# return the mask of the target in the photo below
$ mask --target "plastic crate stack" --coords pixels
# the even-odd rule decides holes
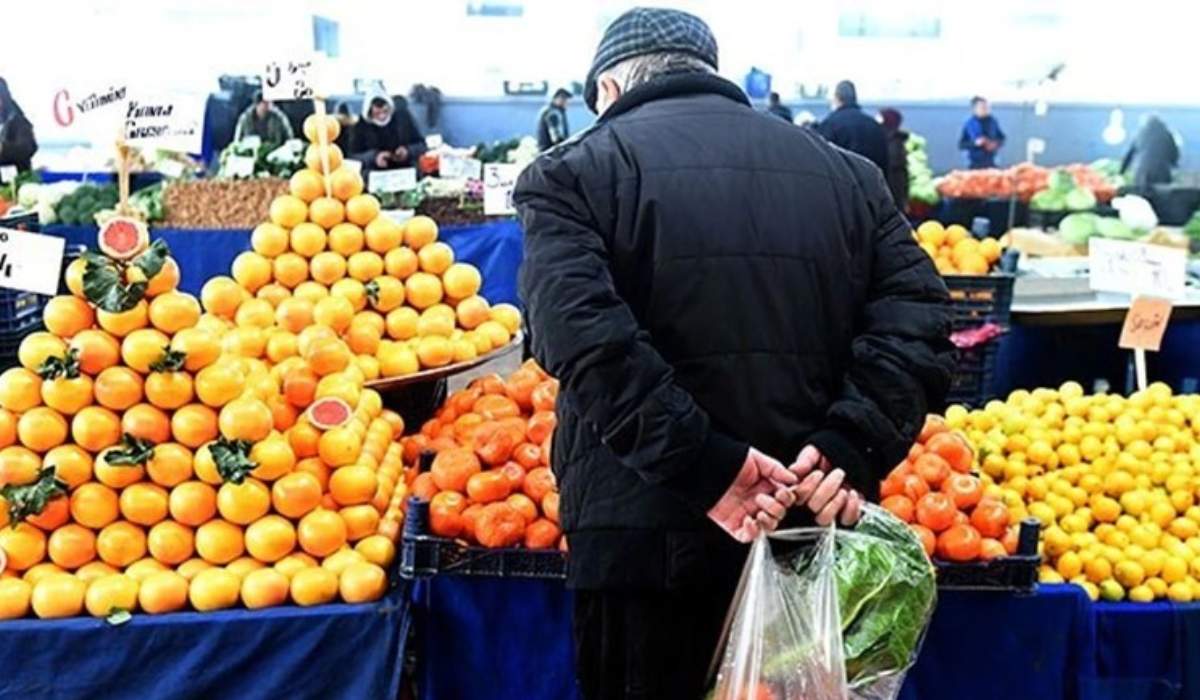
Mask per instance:
[[[994,274],[987,276],[948,275],[943,278],[951,295],[952,332],[968,330],[992,323],[1007,331],[1010,320],[1014,278],[1011,274]],[[975,347],[957,350],[957,365],[946,401],[950,404],[963,404],[974,407],[981,406],[994,397],[994,378],[1000,338],[998,337]]]
[[[33,332],[43,330],[42,313],[47,297],[34,293],[0,288],[0,370],[9,368],[18,364],[17,356],[18,348],[23,338]]]

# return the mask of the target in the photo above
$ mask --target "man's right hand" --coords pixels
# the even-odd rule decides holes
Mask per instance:
[[[716,504],[707,512],[707,516],[739,542],[750,542],[758,535],[761,529],[774,530],[796,500],[792,490],[799,481],[798,477],[777,461],[751,448],[734,482]]]
[[[862,500],[858,493],[844,485],[845,473],[840,469],[835,469],[816,447],[809,445],[802,450],[789,470],[801,480],[793,490],[796,497],[796,504],[808,507],[814,515],[817,525],[827,526],[837,519],[844,526],[852,526],[859,520]]]
[[[374,161],[377,168],[387,168],[391,161],[391,157],[390,153],[381,151],[375,157]]]

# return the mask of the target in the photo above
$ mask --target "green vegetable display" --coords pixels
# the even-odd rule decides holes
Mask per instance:
[[[1064,169],[1059,169],[1050,174],[1047,188],[1034,193],[1030,201],[1030,207],[1035,210],[1050,212],[1072,211],[1077,212],[1087,211],[1095,208],[1098,202],[1094,193],[1089,189],[1078,185],[1074,176],[1068,171]]]
[[[1196,239],[1200,239],[1200,210],[1197,210],[1183,227],[1183,231],[1189,238]]]
[[[57,219],[64,224],[79,225],[96,225],[95,215],[103,210],[115,207],[119,199],[118,189],[115,184],[98,185],[84,184],[60,200],[55,210]]]
[[[906,161],[909,179],[909,200],[933,206],[939,202],[940,197],[935,184],[933,172],[929,165],[925,138],[915,133],[910,133],[905,145],[907,153]]]

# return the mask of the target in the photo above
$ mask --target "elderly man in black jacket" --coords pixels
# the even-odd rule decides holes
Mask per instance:
[[[561,381],[552,463],[562,496],[561,515],[569,546],[568,583],[575,591],[577,671],[586,698],[699,698],[709,680],[707,673],[746,552],[743,542],[778,524],[786,508],[810,522],[854,524],[861,497],[874,498],[880,477],[904,458],[929,409],[938,405],[947,390],[949,353],[945,287],[893,203],[879,169],[815,135],[753,110],[740,88],[716,76],[717,44],[703,21],[679,11],[634,9],[614,21],[604,35],[587,82],[586,103],[601,116],[592,128],[538,158],[520,177],[514,196],[525,231],[525,258],[519,280],[535,357]]]
[[[883,171],[888,172],[889,158],[886,132],[881,124],[863,111],[859,104],[855,85],[849,81],[841,81],[836,86],[831,100],[832,112],[816,126],[818,132],[835,145],[863,156],[872,162]]]

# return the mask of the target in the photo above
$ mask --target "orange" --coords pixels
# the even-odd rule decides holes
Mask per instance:
[[[301,569],[293,575],[290,582],[290,594],[293,601],[298,605],[307,607],[332,602],[338,593],[339,583],[338,576],[332,572],[319,567]]]
[[[180,610],[186,605],[188,596],[188,579],[174,571],[153,572],[140,583],[138,594],[138,604],[143,612],[151,614],[159,614]]]
[[[254,571],[266,568],[264,564],[249,556],[242,556],[224,566],[225,570],[236,575],[241,580]]]
[[[111,488],[99,483],[89,482],[80,486],[71,493],[69,506],[72,519],[79,524],[89,528],[96,529],[102,528],[115,521],[119,513],[118,495]]]
[[[456,448],[439,452],[434,460],[430,472],[436,485],[439,489],[460,492],[464,492],[470,477],[482,471],[479,460],[471,450],[460,448]]]
[[[170,419],[165,412],[147,403],[142,403],[131,407],[124,412],[121,422],[121,428],[124,433],[157,444],[169,441],[171,437],[171,426]]]
[[[289,239],[288,231],[277,224],[270,222],[265,222],[257,226],[252,232],[251,243],[253,250],[264,257],[273,258],[287,251]],[[293,184],[300,173],[306,171],[299,171],[292,178]]]
[[[102,406],[115,410],[124,410],[137,403],[142,399],[144,386],[142,377],[132,369],[123,367],[111,367],[104,370],[95,378],[93,389],[96,400]]]
[[[22,444],[35,452],[42,453],[63,443],[68,435],[68,423],[56,410],[46,407],[33,408],[21,415],[18,421],[17,428],[18,438]]]
[[[75,576],[86,583],[88,583],[104,575],[119,573],[118,570],[103,562],[94,560],[82,566],[74,572]]]
[[[347,547],[336,552],[325,558],[321,563],[321,568],[325,569],[339,576],[350,564],[364,561],[363,556],[353,549]]]
[[[376,533],[380,520],[380,512],[371,504],[361,504],[344,507],[339,510],[339,514],[346,524],[348,541],[356,542]]]
[[[144,385],[145,395],[150,404],[161,409],[177,409],[190,402],[193,396],[193,382],[191,376],[185,372],[172,371],[170,372],[152,372],[146,379]]]
[[[93,461],[91,455],[75,444],[66,444],[52,449],[45,454],[42,461],[44,466],[49,467],[53,466],[56,470],[56,477],[65,482],[69,490],[75,488],[91,479]]]
[[[242,556],[244,549],[243,532],[241,528],[224,520],[217,519],[205,523],[196,530],[195,537],[195,546],[197,554],[207,562],[220,565],[226,564]]]
[[[150,371],[150,366],[162,357],[165,349],[169,346],[170,338],[161,331],[154,329],[137,329],[128,334],[121,343],[121,354],[124,364],[144,375]]]
[[[298,542],[303,550],[313,556],[324,557],[336,551],[347,542],[347,529],[345,523],[339,514],[333,511],[324,509],[317,509],[307,514],[300,520],[297,530]]]
[[[370,467],[355,465],[353,466],[344,466],[334,470],[330,478],[329,490],[335,501],[341,506],[368,503],[374,495],[378,484],[376,474]]]
[[[311,556],[303,552],[293,552],[274,564],[273,568],[286,576],[290,579],[299,571],[306,568],[314,568],[319,567],[319,562]]]
[[[64,415],[72,415],[82,408],[91,404],[94,394],[94,384],[92,379],[85,374],[72,378],[61,376],[43,381],[40,390],[41,397],[45,405]]]
[[[305,221],[307,214],[307,206],[305,201],[293,195],[280,195],[273,200],[269,209],[269,217],[272,222],[286,229],[290,229]]]
[[[210,520],[217,513],[217,494],[211,485],[200,481],[186,481],[176,486],[171,490],[168,501],[170,515],[176,521],[182,524],[192,526],[199,526]]]
[[[291,297],[291,293],[289,289],[281,284],[273,283],[268,283],[257,290],[254,297],[267,302],[274,308],[278,306],[282,301]]]
[[[313,256],[309,264],[310,275],[312,279],[327,286],[341,279],[346,275],[347,267],[347,260],[339,254],[331,251],[323,251]]]
[[[221,351],[220,342],[214,334],[199,328],[187,328],[175,334],[171,342],[171,349],[185,354],[184,370],[194,373],[213,363],[219,356]]]
[[[485,334],[492,348],[499,348],[507,345],[511,340],[512,333],[508,330],[506,326],[495,320],[490,320],[484,322],[479,325],[475,332],[481,334]],[[493,308],[493,315],[495,315],[495,308]]]
[[[295,369],[285,375],[282,384],[282,390],[285,398],[292,405],[298,408],[306,408],[314,399],[317,383],[317,375],[306,366]],[[312,344],[316,346],[316,341]]]
[[[187,581],[191,581],[199,572],[207,569],[214,568],[214,565],[197,557],[193,557],[176,567],[175,571]]]
[[[196,376],[194,384],[195,392],[200,401],[209,406],[214,408],[223,406],[241,394],[245,387],[245,378],[239,368],[235,364],[228,362],[217,362],[201,370]]]
[[[181,330],[195,326],[201,314],[201,307],[196,298],[190,294],[179,292],[166,292],[155,297],[149,306],[149,318],[152,325],[156,328],[168,334],[173,334]]]
[[[330,296],[319,301],[315,304],[313,318],[315,323],[328,327],[340,334],[348,327],[354,315],[355,311],[353,304],[345,298],[340,296]]]
[[[330,115],[320,116],[315,113],[307,117],[303,123],[302,131],[306,139],[313,144],[319,144],[321,140],[321,130],[324,126],[324,140],[327,145],[337,139],[340,133],[340,124],[334,116]],[[311,170],[318,171],[318,167]]]
[[[67,267],[64,273],[64,282],[71,293],[75,296],[81,298],[85,298],[83,283],[83,278],[87,265],[86,259],[80,257],[73,260]]]
[[[48,332],[38,331],[25,336],[20,342],[18,347],[17,358],[20,365],[33,372],[38,372],[45,360],[50,357],[61,358],[66,354],[67,344],[64,340]]]
[[[250,453],[250,459],[259,466],[251,472],[253,476],[264,481],[273,481],[287,475],[295,467],[296,457],[288,441],[280,434],[274,434],[264,440],[259,442],[252,447]]]
[[[283,329],[294,334],[299,333],[311,324],[313,319],[313,304],[306,299],[290,298],[281,303],[275,310],[275,322]]]
[[[441,367],[451,363],[454,356],[453,346],[447,338],[435,335],[420,337],[416,351],[422,367],[429,368]]]
[[[363,282],[357,279],[347,277],[339,280],[330,287],[329,292],[331,296],[341,297],[349,301],[355,313],[360,312],[366,308],[367,298],[366,288]]]
[[[76,569],[86,564],[94,559],[96,555],[95,536],[92,531],[80,525],[72,523],[58,528],[50,534],[47,546],[48,555],[51,561],[65,569]]]
[[[117,521],[103,528],[97,536],[96,549],[101,560],[117,568],[125,567],[146,555],[146,540],[144,532],[140,527],[124,521]]]
[[[161,521],[168,515],[168,492],[159,485],[144,483],[134,483],[123,489],[119,498],[119,504],[122,515],[129,521],[138,525],[151,526]]]
[[[30,601],[31,608],[37,617],[43,619],[53,619],[77,616],[82,613],[87,584],[71,575],[55,575],[46,577],[33,586]]]
[[[201,612],[230,608],[238,602],[241,584],[240,578],[235,574],[220,568],[210,568],[198,572],[190,583],[188,596],[193,608]]]
[[[220,487],[217,497],[217,507],[222,517],[229,522],[241,525],[247,525],[264,516],[270,508],[270,492],[263,483],[253,478],[247,478],[241,483],[227,482]]]
[[[172,435],[176,441],[189,448],[195,449],[216,437],[218,433],[218,418],[216,412],[207,406],[199,404],[189,404],[179,408],[172,416],[170,423]]]
[[[287,576],[274,569],[267,569],[254,571],[247,575],[241,585],[241,598],[244,605],[251,610],[277,606],[286,603],[290,592],[290,582]]]
[[[375,534],[358,541],[354,550],[363,555],[365,560],[383,567],[389,566],[395,558],[395,544],[385,536]]]
[[[457,321],[461,327],[469,330],[475,328],[485,321],[490,320],[490,307],[486,299],[480,296],[476,295],[466,297],[459,302],[455,308]]]
[[[409,276],[405,282],[407,302],[416,309],[422,310],[441,302],[443,295],[443,290],[440,278],[436,275],[425,272],[416,272]]]
[[[144,328],[148,325],[148,303],[144,298],[130,309],[120,312],[109,312],[102,310],[96,312],[96,321],[100,327],[115,337],[122,338],[136,330]]]
[[[102,370],[116,365],[119,360],[120,345],[116,339],[105,331],[97,329],[88,329],[77,332],[70,340],[69,348],[76,351],[81,371],[92,376],[99,374]]]
[[[311,511],[320,503],[322,492],[321,482],[313,474],[306,472],[294,472],[284,476],[275,482],[272,487],[272,503],[275,510],[281,514],[290,518],[299,518]]]
[[[405,280],[419,269],[419,260],[416,253],[410,248],[406,246],[387,249],[385,256],[385,269],[387,274],[401,280]],[[376,251],[382,253],[385,251]]]
[[[146,578],[149,574],[168,570],[163,564],[147,556],[131,564],[124,569],[124,573],[128,576],[139,582]]]
[[[324,150],[328,155],[328,167],[330,171],[335,170],[340,167],[343,161],[342,153],[340,149],[336,144],[330,143],[322,150],[318,143],[314,142],[307,147],[305,154],[305,163],[309,169],[317,171],[323,171],[324,165],[321,151]]]
[[[288,358],[298,356],[298,344],[296,336],[292,333],[285,330],[274,329],[268,332],[265,350],[266,358],[273,364],[277,364]]]
[[[308,217],[311,222],[327,231],[345,220],[345,208],[342,202],[330,197],[319,197],[309,205]]]
[[[156,523],[150,530],[147,537],[147,543],[150,554],[154,560],[167,565],[178,565],[189,559],[194,554],[194,534],[191,528],[170,520]]]
[[[339,584],[339,589],[342,599],[348,603],[363,603],[377,600],[385,593],[387,586],[387,577],[383,568],[376,564],[367,562],[358,562],[349,565],[341,574]]]
[[[119,441],[121,430],[121,421],[113,411],[97,406],[89,406],[80,410],[73,418],[71,426],[71,433],[74,442],[81,447],[90,452],[96,453],[114,445]]]
[[[421,314],[418,321],[417,334],[422,336],[438,335],[448,339],[454,334],[455,326],[455,312],[451,307],[445,304],[436,304],[424,310]]]
[[[310,369],[319,376],[325,376],[345,370],[351,361],[352,355],[346,344],[339,339],[320,339],[310,344],[303,356]]]
[[[18,619],[28,615],[32,585],[18,578],[0,578],[0,620]]]
[[[231,274],[234,280],[244,289],[252,293],[270,282],[273,277],[272,273],[273,265],[270,259],[252,251],[246,251],[239,254],[232,263]]]
[[[364,283],[384,274],[385,268],[384,258],[378,253],[373,251],[361,251],[351,256],[347,262],[347,272],[351,277]]]
[[[378,349],[382,334],[373,327],[367,324],[352,324],[347,332],[345,338],[350,351],[356,355],[374,355]]]
[[[235,315],[235,324],[240,327],[252,327],[262,329],[267,328],[274,324],[274,307],[267,301],[263,299],[253,298],[242,303]]]
[[[363,192],[364,186],[363,178],[359,173],[346,168],[340,168],[330,173],[329,179],[330,187],[333,197],[343,202],[356,198]],[[366,222],[375,217],[371,216]],[[355,219],[350,219],[356,223]]]
[[[438,239],[438,228],[436,222],[429,217],[424,215],[414,217],[405,224],[404,231],[404,243],[415,251],[417,251]]]
[[[7,570],[23,571],[37,564],[43,560],[46,554],[46,538],[42,531],[26,523],[19,523],[14,526],[6,526],[0,529],[0,548],[7,557]]]
[[[354,223],[341,223],[331,229],[328,234],[328,245],[330,250],[344,257],[348,257],[362,250],[365,238],[364,230]]]
[[[96,458],[93,467],[95,479],[99,482],[112,488],[119,489],[142,480],[144,473],[144,466],[140,464],[112,464],[107,460],[117,448],[102,451]]]
[[[346,204],[346,219],[359,226],[365,227],[370,225],[379,217],[381,209],[379,200],[371,194],[362,194],[361,177],[358,182],[358,192],[351,197],[345,198]],[[393,223],[395,234],[392,245],[398,245],[400,238],[400,228]],[[381,252],[375,245],[371,245],[372,249]]]
[[[87,587],[85,597],[85,607],[89,614],[95,617],[106,617],[118,609],[128,611],[136,608],[138,591],[138,583],[130,577],[122,574],[112,574],[95,579]]]
[[[13,367],[0,374],[0,406],[9,411],[20,412],[26,411],[38,405],[41,401],[40,395],[42,380],[37,374],[21,367]]]
[[[245,545],[249,554],[261,562],[274,563],[291,553],[296,543],[296,532],[291,522],[278,515],[268,515],[252,523],[245,531]]]
[[[43,321],[47,331],[60,338],[70,338],[79,332],[91,327],[95,320],[95,315],[91,306],[83,299],[70,295],[59,295],[48,300],[43,310]]]
[[[295,289],[308,279],[309,267],[306,258],[294,252],[286,252],[275,258],[273,262],[273,275],[276,282],[288,289]],[[320,233],[319,228],[316,233]]]
[[[321,432],[309,423],[301,416],[295,425],[287,431],[288,441],[298,459],[313,457],[318,454],[319,442]]]
[[[361,438],[348,426],[341,426],[325,431],[321,436],[318,442],[318,454],[323,462],[330,467],[339,467],[353,463],[358,459],[362,446]]]
[[[434,275],[442,275],[454,264],[454,256],[453,249],[447,244],[443,242],[434,242],[419,249],[418,254],[421,270]]]
[[[447,296],[456,299],[464,299],[476,295],[480,290],[482,283],[482,278],[478,269],[473,265],[466,263],[454,263],[445,270],[442,276],[443,285]],[[434,247],[432,246],[423,249],[422,253]]]
[[[219,417],[219,425],[222,436],[230,440],[245,440],[256,442],[265,439],[274,426],[274,417],[269,407],[259,399],[242,397],[231,401],[222,408]]]
[[[307,204],[325,193],[325,181],[321,173],[315,170],[307,169],[301,169],[294,173],[289,181],[289,190],[291,194]]]
[[[477,541],[485,547],[511,547],[521,542],[525,534],[526,524],[524,517],[516,510],[505,502],[488,504],[480,511],[475,521],[475,533]]]
[[[311,258],[327,248],[327,234],[325,228],[315,223],[306,223],[295,226],[290,235],[290,244],[293,252],[305,258]]]
[[[224,276],[218,276],[212,278],[205,283],[201,290],[201,302],[206,312],[222,318],[232,319],[242,301],[245,292],[234,279]]]
[[[519,310],[514,305],[502,303],[494,306],[491,310],[491,320],[497,322],[507,330],[510,335],[514,335],[520,330],[521,318]]]

